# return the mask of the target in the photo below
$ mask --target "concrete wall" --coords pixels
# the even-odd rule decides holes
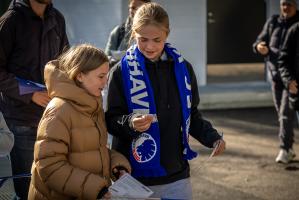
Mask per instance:
[[[177,48],[185,58],[192,64],[197,77],[198,85],[206,85],[206,28],[206,0],[172,0],[171,3],[167,0],[157,0],[156,2],[160,3],[165,8],[169,15],[170,21],[171,30],[169,38],[169,42],[174,43]]]

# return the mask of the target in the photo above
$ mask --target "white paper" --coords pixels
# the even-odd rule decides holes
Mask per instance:
[[[130,175],[130,174],[127,173],[122,176],[115,182],[109,187],[109,191],[111,192],[112,196],[112,197],[133,198],[146,198],[150,197],[153,193],[153,191],[151,190],[146,186],[141,183]]]

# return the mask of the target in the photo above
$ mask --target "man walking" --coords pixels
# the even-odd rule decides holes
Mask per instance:
[[[264,56],[265,58],[267,69],[269,70],[270,74],[272,88],[273,98],[276,110],[278,115],[279,127],[280,150],[276,158],[276,162],[288,163],[291,157],[293,157],[288,154],[293,154],[291,148],[288,152],[287,138],[292,137],[294,134],[293,130],[294,112],[289,106],[288,96],[289,96],[288,90],[284,86],[280,74],[278,70],[278,66],[277,62],[280,50],[289,27],[296,22],[299,21],[299,14],[297,10],[297,5],[296,0],[280,0],[280,15],[274,15],[267,20],[262,31],[258,36],[256,41],[253,45],[254,51]]]

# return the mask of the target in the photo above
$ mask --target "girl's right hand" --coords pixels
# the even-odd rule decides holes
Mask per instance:
[[[110,192],[109,191],[106,193],[105,194],[103,197],[103,199],[111,199],[112,196]]]
[[[137,115],[135,116],[131,119],[132,127],[135,131],[142,132],[143,132],[149,129],[150,126],[154,119],[154,116],[150,114],[144,114],[142,115]]]

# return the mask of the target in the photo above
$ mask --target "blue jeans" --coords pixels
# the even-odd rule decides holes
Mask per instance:
[[[149,188],[155,193],[150,197],[157,198],[167,199],[186,200],[192,200],[192,189],[191,185],[190,178],[186,178],[188,179],[183,179],[172,183],[161,185],[149,186]]]
[[[9,127],[12,132],[13,132],[15,139],[15,143],[10,155],[11,155],[11,159],[12,171],[13,175],[28,173],[30,173],[33,160],[34,145],[36,138],[37,127],[17,126],[10,124],[9,123]],[[22,200],[27,200],[30,181],[30,178],[17,178],[19,179],[14,179],[14,185],[17,197],[18,196]]]

